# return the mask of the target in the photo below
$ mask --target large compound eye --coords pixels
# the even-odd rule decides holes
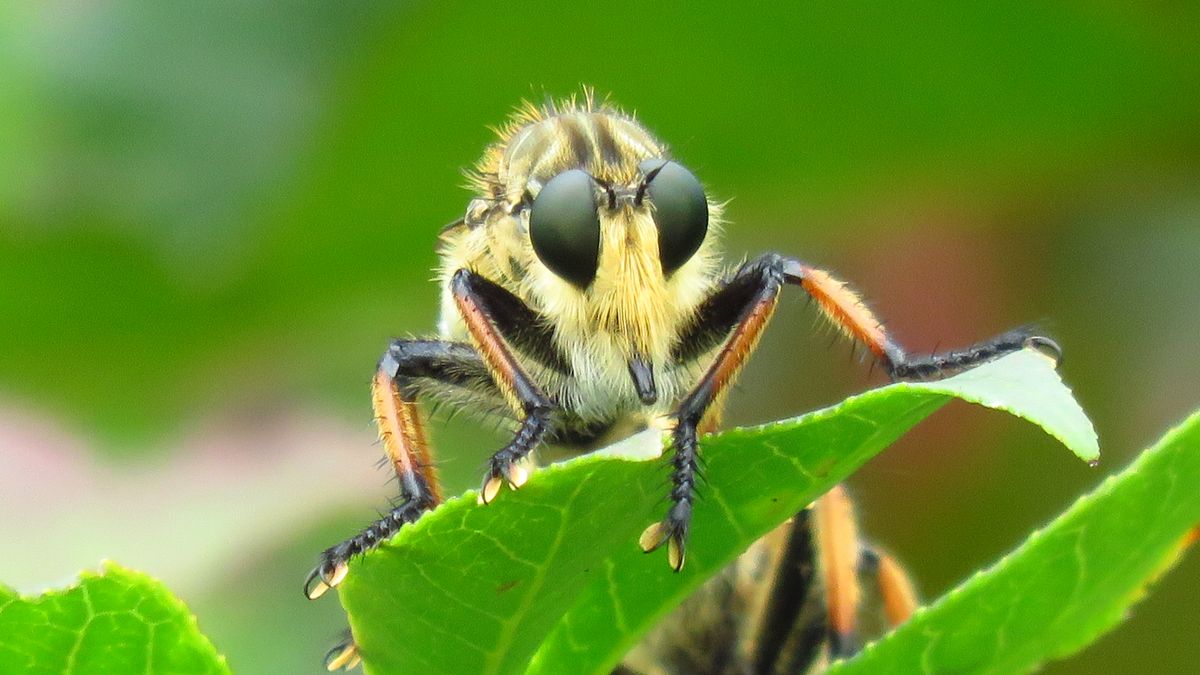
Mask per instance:
[[[659,159],[650,159],[642,162],[640,167],[648,182],[645,189],[653,208],[653,217],[658,228],[660,259],[664,274],[670,274],[688,261],[699,249],[706,235],[709,215],[705,194],[699,181],[691,172],[676,162]]]
[[[530,215],[530,235],[534,250],[541,261],[555,274],[580,288],[586,288],[595,277],[598,265],[600,230],[594,181],[584,170],[572,169],[559,174],[546,183],[533,202]]]

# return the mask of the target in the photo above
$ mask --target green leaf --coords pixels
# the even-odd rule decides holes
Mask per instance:
[[[834,407],[791,420],[707,437],[701,441],[708,481],[696,509],[686,568],[679,574],[670,571],[662,555],[643,555],[635,543],[642,528],[662,517],[666,466],[660,461],[632,461],[604,452],[540,470],[521,491],[505,493],[489,507],[478,506],[473,492],[451,500],[377,550],[352,563],[340,593],[369,672],[576,673],[606,671],[664,614],[756,539],[807,505],[952,397],[1003,409],[1031,420],[1063,439],[1081,458],[1097,456],[1095,432],[1045,357],[1025,350],[950,379],[931,383],[899,383],[853,397]]]
[[[990,570],[980,573],[849,662],[834,667],[832,673],[1008,673],[1028,671],[1049,660],[1060,659],[1080,650],[1102,633],[1119,624],[1151,583],[1176,561],[1189,534],[1200,522],[1200,413],[1194,414],[1124,471],[1108,480]]]
[[[201,633],[187,607],[154,578],[107,562],[100,573],[83,572],[77,584],[63,590],[49,591],[37,597],[25,597],[0,584],[0,672],[33,675],[78,675],[94,673],[229,673],[224,660]]]

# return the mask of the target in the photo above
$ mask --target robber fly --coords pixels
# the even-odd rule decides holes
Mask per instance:
[[[516,420],[513,439],[491,456],[478,496],[482,504],[498,499],[504,486],[518,490],[529,477],[526,460],[540,447],[553,446],[571,454],[583,454],[665,419],[670,421],[672,440],[669,504],[663,518],[645,528],[638,543],[647,553],[665,546],[670,567],[683,568],[697,483],[701,433],[715,429],[730,386],[755,347],[785,285],[799,286],[838,330],[867,349],[893,379],[925,379],[943,376],[1029,345],[1057,354],[1057,345],[1027,329],[1016,330],[962,350],[917,357],[906,354],[855,292],[825,271],[788,256],[769,252],[727,271],[718,257],[723,207],[709,197],[698,178],[634,118],[586,92],[582,99],[520,108],[468,176],[474,195],[463,217],[443,230],[440,245],[441,316],[437,338],[397,340],[388,345],[372,381],[373,406],[383,446],[398,479],[401,497],[396,506],[357,535],[324,551],[305,585],[306,596],[317,598],[345,578],[348,560],[375,547],[443,500],[417,403],[423,397]],[[351,648],[345,649],[337,666],[353,661]]]

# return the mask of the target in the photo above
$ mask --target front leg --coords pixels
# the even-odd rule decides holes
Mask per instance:
[[[1026,347],[1035,347],[1058,361],[1062,352],[1054,341],[1021,328],[968,348],[924,357],[910,357],[893,341],[880,321],[855,292],[823,270],[777,254],[767,254],[745,264],[700,305],[693,324],[680,337],[671,355],[678,362],[691,362],[723,344],[712,364],[679,406],[674,437],[671,505],[665,518],[645,529],[638,543],[648,552],[668,543],[668,562],[677,572],[683,565],[696,483],[699,431],[720,407],[728,388],[755,346],[777,305],[779,293],[785,283],[801,287],[816,303],[824,316],[846,335],[864,344],[894,379],[924,379],[952,374],[999,356]]]
[[[474,272],[462,268],[452,276],[450,288],[456,306],[477,349],[483,358],[497,386],[514,411],[521,417],[521,424],[512,441],[493,455],[479,492],[479,503],[491,503],[505,482],[514,490],[523,485],[528,476],[519,463],[539,445],[550,429],[551,418],[558,408],[526,373],[514,357],[504,338],[508,335],[552,368],[566,369],[566,365],[551,341],[551,334],[543,320],[512,294]]]
[[[474,391],[485,396],[498,394],[483,360],[473,348],[466,344],[434,340],[395,340],[380,360],[372,385],[372,401],[379,435],[400,487],[400,501],[385,515],[354,536],[323,551],[319,563],[305,581],[305,595],[311,599],[319,597],[344,579],[351,558],[373,548],[441,502],[442,498],[433,460],[416,403],[416,393],[431,383]]]
[[[416,393],[424,391],[428,382],[462,388],[487,396],[502,397],[521,418],[521,424],[512,441],[493,455],[480,492],[481,502],[492,501],[505,481],[514,489],[523,485],[528,475],[519,464],[540,442],[549,429],[553,412],[557,409],[524,372],[511,354],[504,338],[513,340],[551,368],[564,369],[565,361],[555,352],[546,323],[512,294],[468,270],[460,270],[451,280],[451,290],[475,346],[443,341],[411,340],[395,341],[382,358],[372,385],[372,395],[381,440],[400,484],[401,500],[391,511],[353,537],[324,551],[305,583],[305,596],[317,598],[342,581],[346,574],[349,559],[375,547],[443,500],[416,401]]]
[[[724,338],[725,342],[716,358],[694,389],[683,399],[676,414],[673,442],[671,506],[665,519],[648,527],[638,540],[644,551],[651,552],[667,542],[669,563],[677,572],[683,568],[698,469],[698,434],[701,423],[709,412],[718,408],[727,388],[756,345],[762,331],[775,309],[784,280],[783,271],[774,259],[762,258],[743,266],[735,276],[701,305],[696,323],[680,341],[673,354],[676,360],[693,360],[711,349],[717,339]]]

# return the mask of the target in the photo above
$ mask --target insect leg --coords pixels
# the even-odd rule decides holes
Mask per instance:
[[[464,269],[453,274],[450,288],[455,302],[478,351],[504,397],[515,412],[521,416],[521,424],[511,442],[493,454],[479,494],[481,503],[490,503],[506,481],[513,490],[518,488],[527,480],[527,473],[518,463],[536,448],[550,429],[551,417],[557,408],[525,372],[513,356],[499,327],[512,325],[511,314],[514,309],[526,311],[532,317],[537,317],[524,303],[502,289],[474,272]],[[536,332],[534,325],[528,330]],[[551,350],[542,356],[555,353]]]
[[[342,639],[334,646],[327,651],[324,660],[325,667],[329,672],[340,670],[348,671],[353,669],[361,663],[362,658],[357,646],[348,628]]]
[[[1002,355],[1027,347],[1036,348],[1059,364],[1062,356],[1061,348],[1051,338],[1037,334],[1032,328],[1019,328],[962,349],[917,357],[909,356],[889,335],[885,328],[856,292],[827,272],[795,259],[769,254],[763,258],[773,258],[788,283],[800,286],[815,300],[820,310],[833,324],[850,337],[861,342],[880,360],[892,379],[900,380],[937,378],[951,375]]]
[[[764,619],[756,641],[755,673],[799,673],[817,660],[826,645],[828,659],[848,658],[858,651],[860,644],[859,618],[864,604],[862,583],[876,582],[888,625],[894,627],[907,620],[917,608],[916,592],[905,571],[893,558],[860,539],[853,504],[840,484],[793,518],[785,553],[775,578]],[[868,622],[865,631],[877,627],[874,622]],[[819,573],[820,583],[812,584]]]
[[[753,672],[766,674],[802,672],[818,657],[827,633],[823,614],[812,610],[816,584],[818,550],[816,545],[812,509],[807,508],[797,513],[788,524],[781,554],[770,585],[762,619],[754,640]]]
[[[890,626],[895,627],[907,621],[919,606],[916,592],[911,579],[902,566],[890,555],[868,544],[862,544],[860,555],[860,576],[873,576],[878,588],[882,602],[884,613]]]
[[[341,582],[347,572],[347,563],[352,557],[373,548],[404,526],[441,502],[442,496],[416,401],[415,387],[422,380],[432,380],[476,390],[492,386],[490,376],[480,355],[469,345],[442,341],[424,340],[397,340],[390,345],[381,360],[372,382],[372,400],[379,434],[400,486],[400,503],[384,516],[353,537],[324,551],[317,566],[309,575],[305,584],[305,595],[313,600]]]
[[[784,280],[783,272],[769,261],[759,260],[746,265],[728,282],[701,305],[696,323],[680,340],[673,352],[674,359],[684,361],[695,358],[711,349],[717,340],[724,339],[724,344],[714,361],[695,387],[682,401],[677,412],[673,441],[671,506],[665,519],[649,527],[642,533],[639,543],[644,551],[651,552],[666,543],[668,547],[668,563],[677,571],[683,567],[697,474],[698,430],[711,411],[718,410],[728,387],[756,345],[762,331],[775,309]]]
[[[1062,353],[1055,341],[1026,329],[1017,329],[965,349],[920,357],[910,357],[890,337],[880,322],[855,292],[826,272],[795,259],[775,254],[766,254],[746,263],[699,306],[694,323],[681,335],[671,355],[678,363],[694,360],[723,344],[715,359],[692,392],[684,398],[678,410],[674,441],[671,505],[666,519],[645,529],[639,543],[648,552],[668,543],[669,563],[677,570],[682,567],[695,487],[698,429],[720,409],[727,387],[744,364],[776,306],[782,284],[798,285],[816,301],[822,313],[847,335],[865,344],[894,379],[924,379],[952,374],[1004,354],[1026,347],[1034,347],[1059,362]]]
[[[853,506],[840,484],[818,499],[813,507],[816,523],[817,547],[820,552],[820,567],[824,580],[830,653],[833,658],[845,658],[858,650],[857,615],[861,598],[861,591],[858,580],[860,547]]]
[[[860,539],[853,504],[840,484],[818,499],[813,506],[817,545],[820,552],[820,566],[824,581],[830,656],[834,659],[848,658],[856,653],[860,646],[858,638],[858,620],[863,593],[859,582],[874,579],[888,624],[894,627],[906,621],[918,607],[916,592],[906,572],[893,558]]]

